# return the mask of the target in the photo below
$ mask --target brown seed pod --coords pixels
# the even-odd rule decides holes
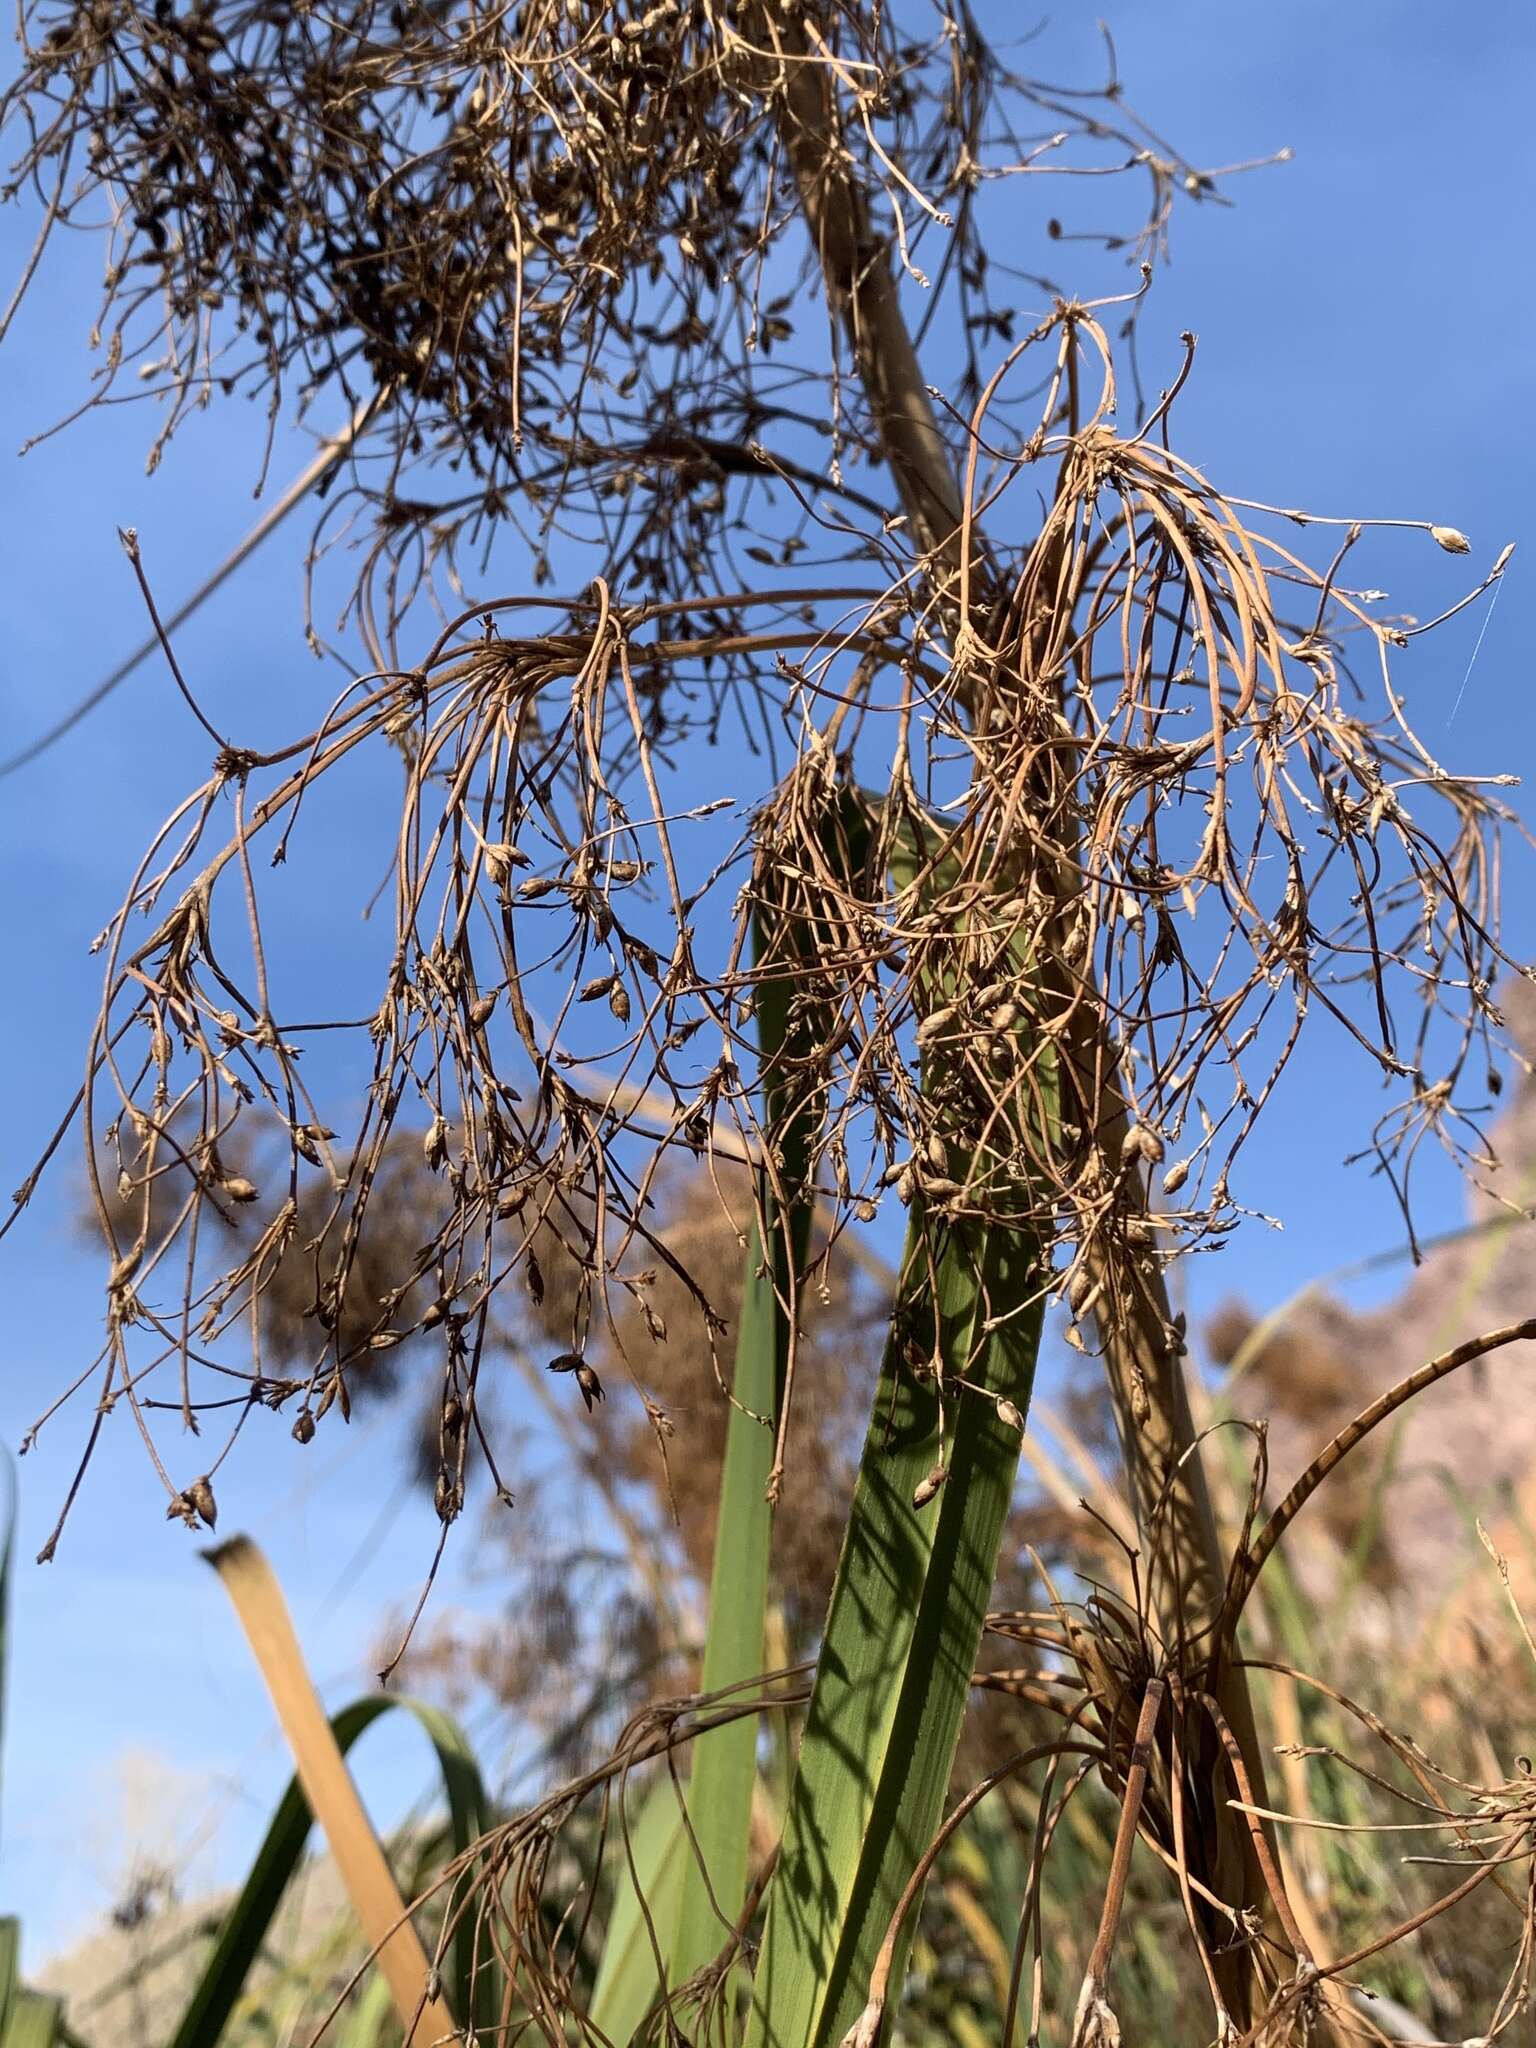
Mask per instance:
[[[1141,1123],[1133,1123],[1127,1131],[1123,1147],[1123,1154],[1128,1159],[1159,1163],[1165,1155],[1164,1142],[1158,1133],[1149,1126]]]
[[[576,1368],[575,1378],[582,1393],[588,1413],[592,1411],[594,1404],[605,1400],[605,1394],[597,1373],[589,1366],[582,1364]]]
[[[920,1510],[932,1501],[946,1482],[949,1470],[941,1461],[933,1466],[914,1491],[911,1501],[914,1509]]]

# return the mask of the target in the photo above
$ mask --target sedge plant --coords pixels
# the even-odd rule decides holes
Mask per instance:
[[[575,1276],[554,1372],[572,1404],[633,1399],[667,1461],[675,1425],[648,1385],[646,1344],[667,1345],[656,1274],[683,1285],[733,1431],[700,1700],[659,1702],[580,1783],[488,1836],[479,1912],[532,2031],[595,2039],[564,1909],[544,1911],[550,1835],[594,1799],[625,1840],[643,1991],[598,1978],[632,2030],[784,2048],[872,2048],[899,2000],[915,1902],[951,1835],[983,1800],[1044,1769],[1001,2026],[1038,2036],[1048,1855],[1090,1778],[1115,1794],[1099,1927],[1061,2035],[1082,2048],[1116,2038],[1110,1979],[1137,1842],[1169,1872],[1218,2040],[1277,2041],[1340,2025],[1339,1958],[1319,1963],[1286,1893],[1239,1622],[1275,1542],[1352,1443],[1339,1438],[1263,1527],[1258,1480],[1242,1528],[1222,1536],[1189,1400],[1169,1267],[1235,1225],[1234,1173],[1315,1010],[1329,1013],[1398,1098],[1373,1140],[1389,1171],[1434,1130],[1456,1148],[1496,1014],[1499,778],[1446,769],[1409,726],[1390,664],[1411,634],[1357,577],[1369,528],[1225,495],[1175,445],[1191,337],[1156,394],[1126,383],[1115,337],[1136,324],[1177,203],[1213,187],[1129,114],[1118,78],[1070,96],[1012,70],[963,0],[923,8],[815,0],[535,0],[493,9],[98,6],[38,0],[0,117],[47,240],[106,200],[113,222],[98,400],[132,375],[163,402],[157,444],[226,389],[346,410],[315,541],[358,540],[350,681],[302,734],[258,748],[182,674],[136,537],[124,538],[162,657],[209,739],[213,765],[152,841],[100,941],[104,986],[79,1095],[44,1155],[79,1121],[107,1276],[86,1457],[110,1414],[134,1416],[177,1519],[211,1527],[225,1451],[186,1426],[282,1414],[300,1446],[344,1422],[370,1359],[428,1337],[439,1389],[435,1499],[446,1543],[476,1470],[513,1513],[512,1446],[488,1427],[495,1304],[513,1289],[542,1304],[551,1237]],[[882,1368],[814,1672],[763,1673],[765,1565],[794,1436],[805,1302],[826,1281],[828,1246],[898,1210],[905,1242]],[[1118,1585],[988,1613],[1044,1316],[1055,1305],[1106,1372],[1137,1543]],[[312,816],[374,775],[389,908],[364,986],[291,992],[280,905]],[[1002,223],[1039,177],[1127,162],[1150,196],[1096,297],[1042,289],[1000,256]],[[661,1226],[660,1179],[676,1157],[746,1169],[747,1302],[732,1355],[710,1285]],[[1017,1692],[1055,1718],[942,1814],[987,1635],[1025,1646]],[[354,1278],[382,1174],[409,1144],[435,1191],[418,1241],[359,1310]],[[761,1721],[805,1710],[774,1857],[750,1846]],[[301,1368],[264,1355],[261,1297],[295,1251],[313,1279]],[[1518,1801],[1465,1887],[1530,1851]],[[628,1803],[630,1774],[665,1764],[676,1810]],[[1530,1329],[1521,1323],[1435,1362],[1422,1385]],[[1410,543],[1469,552],[1452,527],[1400,520]],[[606,1387],[592,1360],[604,1332],[625,1384]],[[485,583],[516,537],[518,588]]]

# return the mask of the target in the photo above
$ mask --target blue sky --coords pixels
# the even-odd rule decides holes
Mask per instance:
[[[1294,162],[1228,184],[1235,208],[1183,208],[1142,329],[1155,385],[1187,327],[1200,335],[1199,365],[1179,410],[1180,451],[1236,494],[1334,512],[1434,519],[1473,537],[1471,565],[1450,563],[1423,536],[1401,535],[1373,559],[1372,577],[1425,616],[1513,539],[1530,551],[1533,167],[1528,141],[1536,18],[1525,4],[1230,7],[1197,0],[1144,1],[1111,14],[1130,101],[1197,162],[1219,164],[1293,148]],[[143,1797],[122,1806],[124,1779],[157,1789],[148,1804],[207,1837],[197,1876],[235,1875],[282,1782],[283,1762],[232,1619],[126,1430],[109,1430],[56,1563],[31,1566],[79,1452],[81,1422],[68,1416],[24,1463],[0,1846],[0,1910],[20,1910],[33,1963],[106,1903],[135,1839],[155,1847]],[[190,589],[248,528],[263,421],[243,403],[190,423],[153,480],[142,474],[150,415],[133,407],[95,415],[16,462],[8,451],[79,398],[100,256],[81,240],[44,271],[0,364],[0,755],[29,739],[142,637],[141,613],[115,528],[135,525],[163,607]],[[206,764],[207,744],[151,664],[64,744],[0,788],[4,956],[19,965],[0,1010],[0,1129],[14,1185],[76,1084],[98,984],[88,947],[148,834]],[[400,1460],[387,1424],[360,1422],[299,1458],[281,1429],[243,1447],[220,1494],[228,1524],[257,1528],[284,1578],[317,1671],[336,1702],[366,1685],[382,1610],[412,1598],[436,1525],[414,1501],[389,1516]],[[1249,1155],[1243,1185],[1286,1229],[1252,1227],[1189,1276],[1196,1309],[1230,1290],[1270,1304],[1343,1259],[1395,1241],[1395,1216],[1382,1188],[1339,1164],[1375,1109],[1375,1082],[1321,1039]],[[302,513],[177,639],[183,666],[217,725],[243,733],[296,729],[330,685],[299,637]],[[1421,730],[1453,766],[1530,775],[1536,731],[1530,659],[1536,604],[1526,552],[1518,553],[1467,679],[1486,599],[1402,671]],[[98,1345],[101,1278],[73,1235],[68,1169],[48,1182],[1,1252],[0,1437],[11,1443]],[[1017,55],[1020,67],[1067,79],[1098,65],[1092,9],[1068,9]],[[389,1808],[416,1789],[416,1749],[385,1729],[370,1736],[359,1774]],[[317,952],[356,944],[347,834],[331,835],[341,910],[317,900],[306,912]],[[1536,952],[1528,869],[1512,850],[1508,926],[1517,951]],[[1425,1227],[1457,1221],[1460,1190],[1445,1173],[1425,1184]],[[31,228],[15,213],[0,216],[0,276],[13,275]],[[444,1599],[472,1598],[463,1546],[450,1556]],[[1039,260],[1038,222],[1019,201],[1020,262]],[[273,473],[280,480],[302,466],[307,445],[285,437]],[[1015,12],[999,0],[983,13],[1000,39]],[[382,1517],[386,1532],[359,1563],[358,1546]]]

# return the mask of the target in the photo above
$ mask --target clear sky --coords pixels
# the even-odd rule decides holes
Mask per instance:
[[[1520,0],[1456,9],[1417,0],[1234,7],[1216,0],[1134,0],[1110,12],[1130,101],[1193,160],[1216,166],[1292,147],[1295,161],[1227,184],[1234,208],[1184,207],[1142,331],[1157,383],[1187,327],[1200,335],[1199,365],[1179,410],[1179,449],[1236,494],[1334,512],[1434,519],[1472,536],[1471,564],[1450,563],[1423,536],[1401,536],[1371,570],[1402,608],[1427,615],[1513,539],[1529,552],[1535,184],[1529,140],[1536,14]],[[284,1776],[268,1713],[221,1595],[184,1528],[169,1524],[141,1451],[126,1429],[109,1431],[56,1563],[32,1566],[78,1454],[82,1423],[71,1416],[24,1463],[0,1842],[0,1911],[20,1911],[33,1964],[109,1901],[130,1849],[205,1843],[194,1878],[237,1874]],[[7,452],[79,399],[99,252],[80,241],[43,272],[0,363],[0,755],[28,740],[142,638],[141,614],[115,528],[135,525],[163,605],[186,593],[249,527],[262,420],[243,403],[190,424],[153,480],[142,473],[151,417],[136,407],[95,415],[17,462]],[[0,1005],[0,1138],[14,1185],[76,1085],[98,977],[88,951],[147,835],[206,765],[207,744],[151,664],[68,740],[0,789],[0,918],[11,975]],[[335,1702],[365,1687],[382,1610],[411,1599],[436,1526],[427,1506],[394,1502],[401,1460],[387,1424],[358,1424],[300,1458],[280,1428],[241,1448],[221,1495],[225,1523],[257,1529],[284,1577],[316,1669]],[[1252,1226],[1191,1278],[1196,1308],[1230,1289],[1269,1304],[1311,1276],[1398,1235],[1383,1189],[1339,1164],[1375,1111],[1373,1080],[1318,1040],[1307,1073],[1249,1155],[1244,1185],[1285,1231]],[[329,683],[299,637],[301,513],[177,640],[183,666],[221,729],[297,730]],[[69,1170],[52,1177],[1,1252],[0,1437],[11,1443],[98,1345],[101,1276],[74,1236]],[[1518,554],[1468,677],[1486,600],[1402,671],[1421,730],[1452,766],[1529,775],[1533,765],[1532,564]],[[1098,66],[1093,8],[1063,9],[1017,63],[1061,80]],[[416,1787],[412,1740],[376,1732],[360,1774],[389,1807]],[[1515,949],[1536,953],[1529,861],[1512,854],[1508,911]],[[0,216],[0,283],[15,273],[32,229],[16,212]],[[1458,1219],[1460,1191],[1442,1174],[1426,1193],[1427,1227]],[[308,908],[315,948],[351,945],[322,901]],[[1039,18],[996,0],[982,11],[999,39]],[[462,1546],[451,1556],[443,1599],[475,1598]],[[1039,261],[1038,223],[1019,203],[1020,262]],[[306,447],[284,438],[273,475],[296,473]]]

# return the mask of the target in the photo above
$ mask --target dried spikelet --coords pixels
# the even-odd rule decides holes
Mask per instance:
[[[934,1465],[913,1491],[912,1502],[914,1509],[921,1510],[933,1500],[944,1485],[949,1475],[947,1467],[941,1462]]]
[[[1163,1159],[1165,1151],[1164,1142],[1157,1132],[1144,1124],[1134,1123],[1127,1131],[1123,1146],[1124,1156],[1132,1160],[1140,1160],[1154,1165]]]

